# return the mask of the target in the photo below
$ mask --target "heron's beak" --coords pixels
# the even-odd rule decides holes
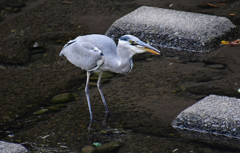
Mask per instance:
[[[145,51],[159,55],[160,55],[160,51],[157,49],[153,47],[148,44],[141,41],[137,41],[136,43],[137,43],[136,47],[140,48]]]

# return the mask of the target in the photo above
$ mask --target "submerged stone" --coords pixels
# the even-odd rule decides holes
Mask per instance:
[[[103,72],[102,77],[103,78],[112,78],[113,77],[113,73],[109,72]]]
[[[41,114],[45,113],[49,111],[49,109],[44,108],[42,109],[41,109],[33,113],[34,114],[38,115]]]
[[[82,152],[85,153],[94,153],[96,149],[94,147],[90,146],[85,146],[82,148]]]
[[[224,96],[210,95],[201,100],[183,111],[176,117],[172,123],[172,126],[181,132],[182,134],[191,139],[197,140],[201,140],[205,142],[213,143],[222,145],[226,145],[232,147],[240,148],[240,114],[239,116],[240,108],[240,99],[228,97]]]
[[[165,54],[167,56],[174,56],[182,58],[186,60],[198,60],[202,57],[201,55],[219,46],[221,39],[226,38],[231,35],[235,33],[236,26],[227,18],[210,15],[195,13],[180,11],[169,9],[165,9],[153,7],[143,6],[130,13],[115,21],[109,29],[107,30],[106,35],[114,39],[117,39],[121,36],[127,34],[131,34],[136,36],[142,40],[157,48],[164,49],[161,53]]]
[[[50,106],[47,108],[51,111],[58,111],[62,108],[54,106]]]
[[[75,98],[73,94],[71,93],[65,93],[61,94],[54,96],[51,100],[52,103],[67,103],[75,100]]]
[[[96,152],[101,152],[106,153],[111,152],[117,149],[121,146],[121,142],[117,141],[112,141],[114,142],[108,142],[110,143],[103,144],[100,146],[96,148]]]
[[[0,17],[0,22],[4,20],[4,18],[1,14]]]
[[[214,69],[223,69],[224,67],[224,65],[220,64],[212,64],[214,65],[210,65],[207,67]]]
[[[58,111],[62,109],[62,108],[68,106],[65,104],[56,104],[51,106],[50,106],[47,108],[51,111]]]
[[[102,79],[106,79],[111,78],[114,76],[112,72],[103,72],[102,77]],[[94,73],[91,78],[93,80],[97,80],[99,76],[99,74],[98,73]]]

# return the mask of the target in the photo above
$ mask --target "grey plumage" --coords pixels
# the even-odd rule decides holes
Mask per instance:
[[[104,71],[110,71],[118,73],[129,73],[132,69],[133,65],[132,60],[132,56],[138,53],[142,53],[146,51],[160,55],[160,51],[145,43],[141,41],[136,37],[131,35],[127,35],[123,36],[119,39],[118,46],[116,46],[115,42],[110,38],[104,35],[93,34],[91,35],[79,36],[73,40],[69,41],[63,48],[59,55],[61,56],[64,55],[71,63],[80,68],[87,71],[87,79],[86,86],[85,90],[89,108],[90,116],[90,120],[89,129],[91,126],[92,120],[93,120],[90,102],[88,85],[91,72],[100,72],[99,77],[97,84],[100,93],[105,107],[106,115],[105,120],[109,112],[106,104],[104,96],[102,92],[100,83],[103,70]]]

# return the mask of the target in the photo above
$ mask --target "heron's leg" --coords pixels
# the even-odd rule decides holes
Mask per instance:
[[[97,81],[97,86],[101,96],[105,109],[105,114],[106,112],[105,117],[103,121],[103,125],[105,126],[107,118],[109,114],[109,111],[104,97],[103,93],[101,89],[101,81],[102,73],[104,72],[100,72],[99,74],[98,83]]]
[[[98,81],[97,82],[97,86],[101,96],[105,109],[105,113],[108,114],[109,112],[105,99],[103,93],[101,89],[101,81],[102,73],[104,72],[100,72],[99,75]]]
[[[90,117],[90,121],[88,129],[91,129],[91,126],[93,119],[92,113],[90,100],[89,95],[89,81],[91,73],[87,71],[87,78],[85,90],[87,100],[89,109]]]

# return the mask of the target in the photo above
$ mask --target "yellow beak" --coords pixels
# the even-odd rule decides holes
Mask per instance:
[[[148,44],[141,41],[137,41],[136,43],[137,43],[136,47],[138,47],[144,50],[145,51],[155,54],[160,55],[160,51],[157,49],[153,47]]]

